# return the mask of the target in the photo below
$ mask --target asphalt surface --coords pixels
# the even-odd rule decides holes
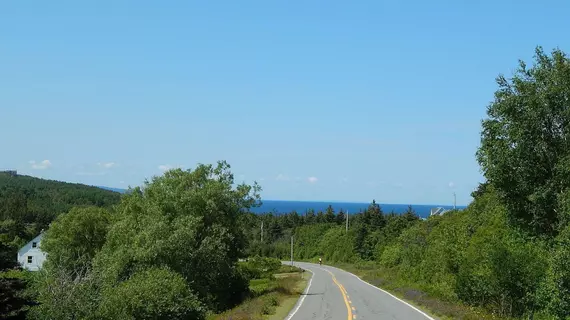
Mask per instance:
[[[294,262],[294,265],[314,273],[304,293],[300,298],[296,305],[285,320],[325,320],[381,319],[402,320],[435,320],[426,314],[396,297],[361,280],[356,276],[348,272],[330,266],[298,262]],[[290,261],[282,263],[290,265]]]

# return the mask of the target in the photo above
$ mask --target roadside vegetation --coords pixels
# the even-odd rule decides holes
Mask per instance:
[[[241,320],[284,319],[293,307],[304,290],[308,279],[310,278],[310,273],[306,273],[302,270],[298,268],[289,266],[282,266],[279,259],[254,257],[245,262],[240,263],[239,267],[247,273],[251,277],[248,296],[244,302],[236,307],[220,314],[209,315],[208,320]]]

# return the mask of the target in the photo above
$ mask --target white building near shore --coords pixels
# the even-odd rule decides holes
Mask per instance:
[[[40,247],[43,234],[42,232],[18,251],[18,255],[17,259],[22,268],[26,269],[30,271],[38,271],[42,266],[47,256],[45,252],[41,251]]]

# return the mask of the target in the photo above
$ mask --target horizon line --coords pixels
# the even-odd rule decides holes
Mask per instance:
[[[261,199],[262,204],[264,201],[283,202],[307,202],[318,203],[341,204],[363,204],[368,205],[372,203],[372,201],[357,201],[335,200],[295,200],[273,199]],[[453,204],[421,203],[397,203],[381,202],[377,202],[377,204],[384,205],[389,205],[414,206],[420,206],[449,207],[453,207]],[[124,191],[128,191],[128,188],[123,188],[100,186],[94,186],[99,188],[108,189],[115,189]],[[456,204],[457,207],[466,207],[470,204]]]
[[[318,200],[290,200],[268,199],[262,199],[261,202],[268,201],[291,202],[307,202],[326,203],[335,204],[333,203],[342,204],[364,204],[368,205],[372,203],[372,201],[367,202],[353,201],[332,200],[328,201]],[[424,204],[416,203],[417,204],[399,203],[377,202],[377,204],[382,205],[390,205],[415,206],[446,206],[453,207],[453,204],[445,204],[423,203]],[[466,207],[470,204],[457,204],[456,207]]]

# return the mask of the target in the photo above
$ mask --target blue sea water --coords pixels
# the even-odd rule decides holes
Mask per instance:
[[[354,214],[366,209],[369,205],[369,203],[335,202],[298,201],[272,200],[263,200],[262,205],[251,209],[252,212],[259,214],[272,212],[278,214],[291,213],[289,212],[295,211],[301,214],[305,214],[308,210],[313,209],[316,213],[320,210],[324,212],[330,204],[334,208],[335,212],[342,210],[350,214]],[[451,209],[454,207],[447,205],[412,205],[413,210],[421,217],[424,218],[428,217],[432,208],[441,207],[447,209]],[[407,210],[408,206],[407,204],[379,204],[384,213],[389,213],[393,212],[399,214],[403,213]],[[104,187],[99,187],[104,189],[121,193],[125,193],[127,190],[123,189]],[[457,206],[457,209],[464,209],[466,206]]]
[[[370,203],[331,202],[294,201],[270,200],[263,200],[261,206],[259,207],[252,208],[251,211],[259,214],[273,212],[278,214],[289,213],[294,210],[300,214],[306,213],[310,209],[314,209],[316,213],[320,210],[325,211],[330,204],[334,209],[336,213],[341,209],[346,212],[347,210],[350,214],[354,214],[366,209]],[[431,208],[441,207],[448,209],[453,209],[453,206],[445,205],[412,205],[412,208],[420,217],[425,218],[429,216]],[[406,211],[409,205],[405,204],[379,204],[384,213],[388,213],[392,212],[400,214]],[[466,206],[457,206],[457,209],[464,209]]]

